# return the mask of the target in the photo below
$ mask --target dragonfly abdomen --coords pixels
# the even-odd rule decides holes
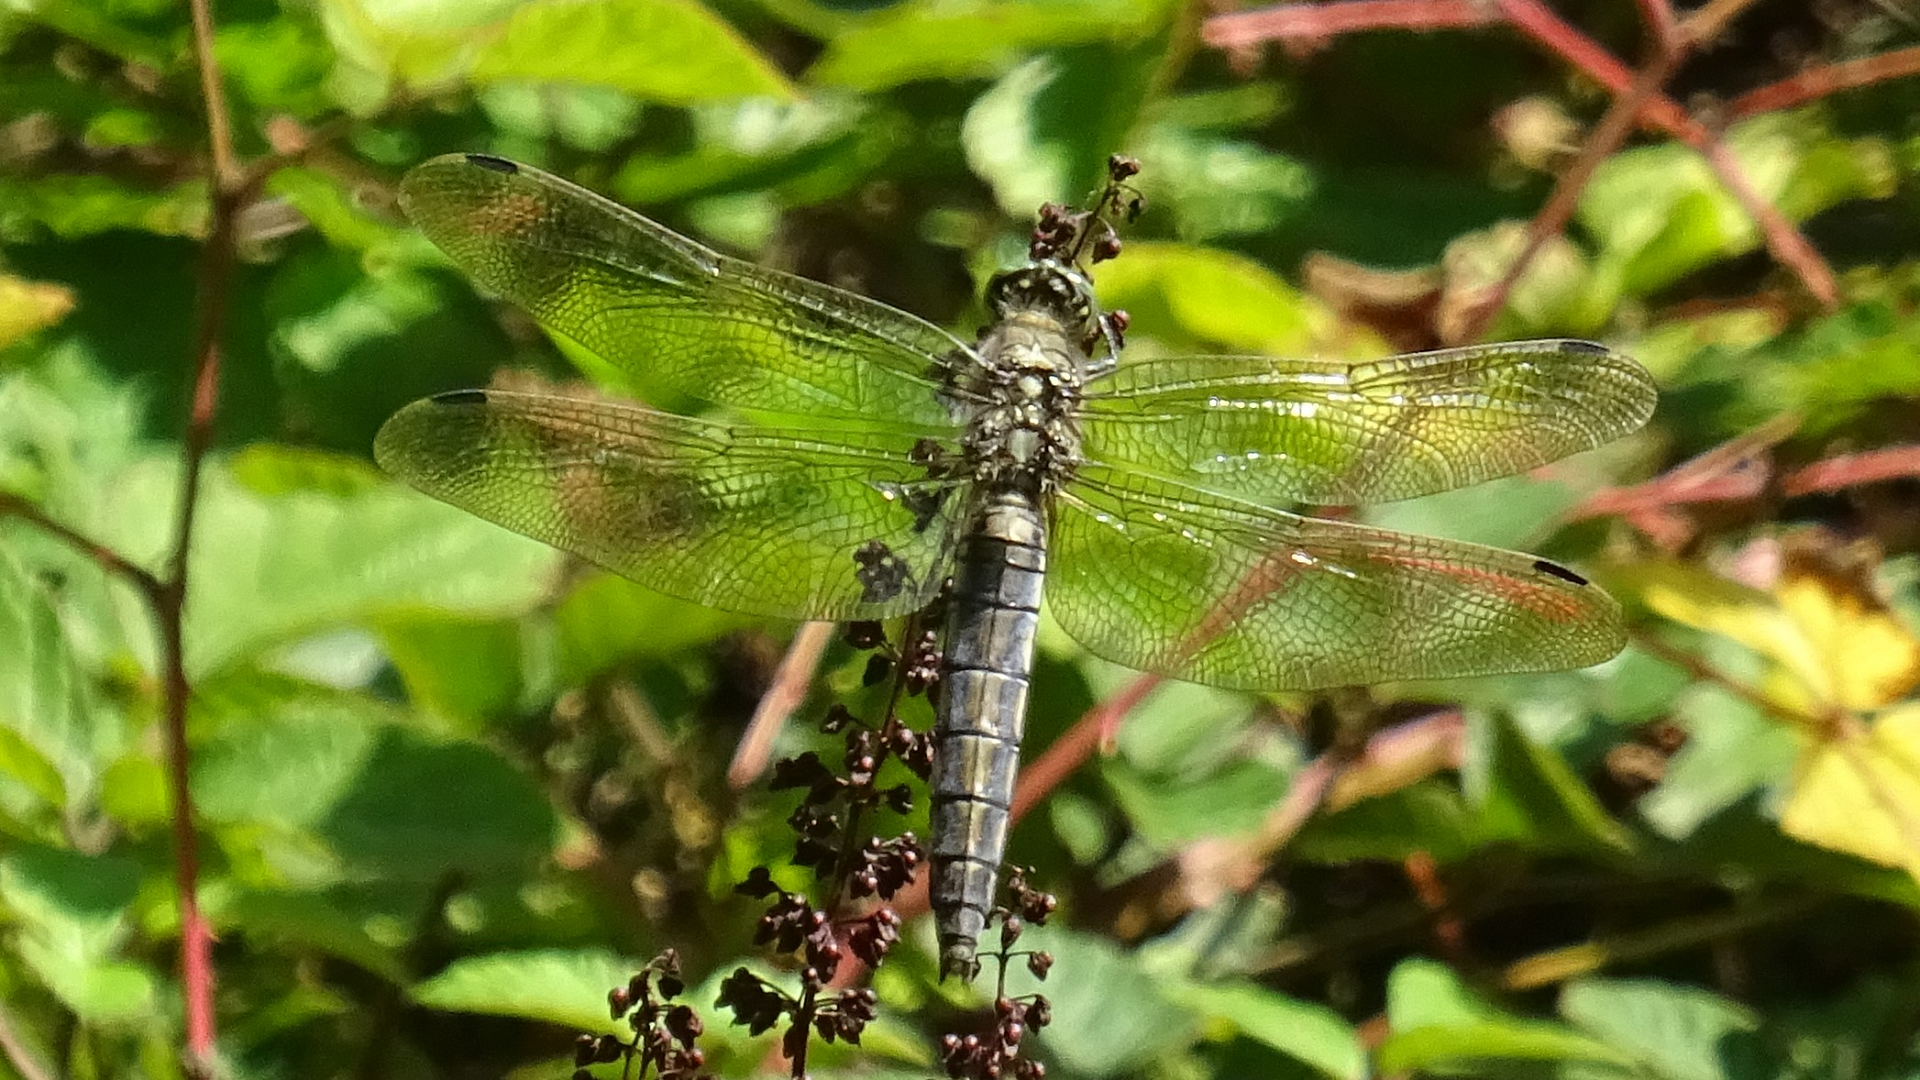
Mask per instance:
[[[1019,755],[1045,566],[1044,524],[1032,498],[1017,490],[992,494],[976,514],[958,553],[947,624],[931,801],[932,867],[931,900],[940,941],[942,973],[971,978],[978,971],[977,944],[994,901],[998,869],[1004,852]]]

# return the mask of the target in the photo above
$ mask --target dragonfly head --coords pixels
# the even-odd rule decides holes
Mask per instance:
[[[1077,337],[1085,337],[1096,325],[1099,314],[1089,280],[1076,269],[1052,259],[1042,259],[996,275],[987,285],[986,300],[995,318],[1004,319],[1019,312],[1040,312],[1055,318]]]

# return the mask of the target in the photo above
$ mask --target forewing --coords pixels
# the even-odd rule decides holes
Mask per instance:
[[[797,619],[853,620],[883,618],[916,610],[931,600],[946,576],[954,519],[962,511],[964,491],[952,482],[929,481],[903,437],[855,432],[843,437],[721,424],[635,407],[573,398],[465,390],[414,402],[387,421],[374,442],[379,464],[422,491],[496,523],[584,557],[654,589],[714,608]]]
[[[1122,366],[1084,401],[1085,454],[1095,461],[1145,471],[1233,496],[1264,503],[1352,504],[1408,498],[1520,472],[1618,438],[1640,427],[1652,413],[1656,394],[1650,376],[1631,358],[1586,341],[1551,340],[1467,347],[1356,363],[1247,357],[1182,357]]]
[[[1185,680],[1244,689],[1307,689],[1398,680],[1576,668],[1609,659],[1625,644],[1620,610],[1606,593],[1563,568],[1528,555],[1300,516],[1100,467],[1088,467],[1054,502],[1046,604],[1060,624],[1091,651],[1119,663]]]
[[[480,155],[447,155],[416,167],[401,184],[400,202],[415,225],[479,282],[527,310],[543,327],[577,341],[613,366],[711,402],[794,415],[845,417],[948,431],[956,424],[943,395],[943,370],[968,352],[959,339],[906,313],[851,293],[719,255],[589,191],[530,167]]]

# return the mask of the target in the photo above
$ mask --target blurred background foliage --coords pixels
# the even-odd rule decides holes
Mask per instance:
[[[372,432],[406,400],[450,387],[583,378],[525,318],[478,295],[398,215],[392,193],[405,168],[441,151],[492,151],[558,171],[722,248],[860,291],[970,333],[984,276],[1019,259],[1036,204],[1081,196],[1113,150],[1138,155],[1150,209],[1099,286],[1134,315],[1133,355],[1194,348],[1360,357],[1460,340],[1608,98],[1507,30],[1362,33],[1259,55],[1204,45],[1198,7],[1159,0],[234,0],[214,12],[237,144],[265,182],[239,214],[217,447],[205,467],[184,636],[203,898],[216,931],[221,1068],[233,1076],[567,1076],[572,1034],[606,1027],[605,994],[663,946],[681,950],[698,1004],[746,957],[758,905],[729,891],[753,864],[783,860],[789,799],[729,786],[726,766],[792,632],[668,601],[398,487],[370,465]],[[1920,1077],[1920,702],[1920,467],[1920,81],[1891,79],[1732,123],[1718,145],[1838,276],[1831,304],[1769,254],[1753,218],[1696,150],[1646,133],[1604,159],[1500,310],[1488,336],[1595,335],[1643,359],[1663,385],[1662,409],[1643,436],[1538,475],[1367,512],[1387,525],[1551,552],[1599,576],[1633,611],[1636,643],[1615,662],[1581,673],[1386,687],[1319,700],[1161,686],[1016,829],[1011,856],[1063,901],[1047,934],[1055,1021],[1033,1049],[1059,1077],[1533,1076],[1726,1080]],[[182,0],[20,0],[0,14],[0,493],[159,572],[176,507],[201,245],[210,226],[206,128]],[[87,554],[18,518],[0,522],[0,1077],[175,1077],[183,1018],[156,632],[138,594]],[[1914,46],[1920,19],[1904,0],[1762,0],[1676,71],[1667,92],[1701,109],[1800,71]],[[981,1024],[985,998],[933,980],[924,919],[878,976],[882,1022],[812,1061],[815,1075],[932,1075],[937,1033]],[[1049,630],[1035,683],[1030,762],[1134,680]],[[863,702],[862,656],[836,644],[780,749],[833,748],[810,728],[829,701]],[[1560,13],[1622,56],[1644,51],[1640,7],[1592,0]],[[710,1021],[710,1061],[727,1076],[765,1067],[771,1045]]]

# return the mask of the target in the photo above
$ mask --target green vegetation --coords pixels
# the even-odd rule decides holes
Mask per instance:
[[[1635,639],[1619,660],[1582,672],[1260,696],[1140,681],[1045,627],[1026,748],[1032,797],[1008,854],[1060,908],[1019,942],[1053,957],[1045,982],[1011,964],[1010,993],[1045,992],[1052,1019],[1020,1046],[1056,1078],[1490,1076],[1679,1080],[1920,1077],[1920,528],[1920,83],[1912,17],[1884,2],[1709,4],[1717,26],[1682,20],[1668,71],[1653,41],[1667,2],[1359,5],[1386,19],[1419,8],[1450,28],[1339,30],[1332,5],[1293,4],[1267,24],[1156,0],[715,0],[216,2],[210,42],[224,100],[207,102],[183,0],[28,0],[0,12],[0,1078],[570,1076],[576,1034],[610,1032],[607,992],[675,949],[710,1072],[779,1071],[783,1024],[734,1026],[760,983],[797,988],[794,959],[753,941],[773,887],[807,888],[786,820],[800,795],[729,782],[729,765],[795,631],[668,600],[411,492],[372,466],[372,434],[406,401],[445,389],[580,382],[682,408],[477,292],[397,211],[398,177],[439,152],[495,152],[562,174],[727,251],[869,294],[970,336],[986,275],[1021,258],[1038,204],[1084,197],[1115,150],[1139,157],[1148,210],[1098,284],[1132,319],[1130,352],[1229,351],[1344,357],[1536,335],[1592,336],[1645,362],[1663,390],[1654,424],[1628,441],[1535,474],[1362,512],[1390,527],[1539,551],[1591,575],[1627,605]],[[817,1028],[805,1064],[813,1076],[937,1076],[944,1034],[992,1030],[992,992],[936,982],[931,927],[915,918],[870,980],[878,1010],[854,1046]],[[844,736],[815,730],[831,705],[878,716],[888,689],[863,680],[871,654],[834,641],[771,753],[840,762]],[[1607,122],[1632,77],[1577,46],[1654,59],[1637,126]],[[909,813],[875,812],[874,832],[926,831],[920,791]]]

